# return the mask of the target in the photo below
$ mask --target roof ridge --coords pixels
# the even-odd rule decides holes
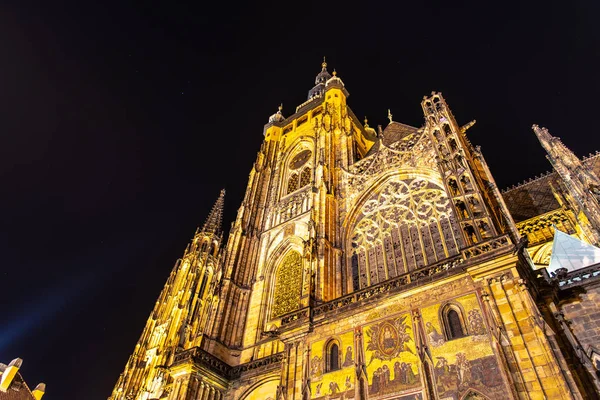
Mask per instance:
[[[527,185],[535,182],[539,180],[555,173],[554,169],[543,173],[539,176],[536,175],[535,177],[527,179],[521,182],[508,187],[501,190],[501,193],[507,193],[511,191],[515,190]],[[600,158],[600,151],[597,150],[595,153],[590,153],[586,156],[581,157],[581,161],[584,163],[591,160],[596,158]]]
[[[538,176],[539,175],[537,175],[532,178],[530,178],[506,188],[502,189],[500,193],[507,193],[514,190],[518,189],[522,187],[533,183],[537,181],[547,177],[555,173],[555,171],[551,170],[545,172]]]

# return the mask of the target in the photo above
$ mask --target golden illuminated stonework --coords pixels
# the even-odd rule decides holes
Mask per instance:
[[[223,192],[203,226],[178,260],[111,395],[110,400],[339,400],[592,399],[600,394],[600,263],[577,270],[546,271],[553,254],[555,229],[598,246],[600,227],[600,154],[580,160],[544,128],[532,127],[556,171],[500,193],[480,148],[470,142],[466,134],[475,121],[460,126],[441,93],[434,92],[420,101],[425,122],[418,128],[394,121],[389,109],[387,126],[372,127],[360,121],[347,103],[349,93],[339,75],[329,73],[324,61],[305,102],[284,116],[282,107],[270,117],[263,130],[264,139],[249,175],[246,193],[226,239],[220,230]]]
[[[283,260],[277,271],[274,290],[273,303],[273,309],[272,313],[273,317],[278,317],[295,310],[299,308],[302,285],[302,259],[299,253],[295,252],[290,252]]]

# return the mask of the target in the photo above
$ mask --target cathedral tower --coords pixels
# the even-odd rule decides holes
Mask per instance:
[[[175,359],[177,353],[200,344],[203,338],[207,315],[210,307],[215,284],[220,274],[219,265],[222,236],[221,228],[225,191],[222,190],[205,223],[201,229],[197,230],[191,242],[187,247],[182,258],[177,261],[160,295],[130,358],[112,393],[111,400],[143,400],[165,398],[173,389],[180,390],[178,386],[174,386],[169,375],[169,368]]]
[[[583,164],[562,142],[560,138],[552,136],[546,129],[533,124],[533,129],[540,142],[547,153],[547,158],[557,173],[564,188],[561,192],[564,193],[564,197],[575,214],[577,220],[577,224],[582,230],[581,234],[587,241],[598,246],[600,242],[600,179],[590,167]]]
[[[263,128],[264,138],[250,172],[246,192],[221,254],[219,234],[205,226],[197,242],[208,244],[199,250],[195,240],[175,269],[165,291],[173,285],[173,296],[162,294],[156,309],[170,313],[178,296],[170,326],[159,311],[150,321],[115,391],[114,400],[121,393],[134,393],[134,399],[204,400],[445,399],[548,399],[591,398],[577,371],[561,353],[561,342],[545,321],[537,303],[544,288],[523,249],[524,243],[478,146],[473,146],[465,134],[474,122],[460,126],[442,95],[435,92],[421,101],[425,122],[418,128],[395,121],[388,111],[389,124],[378,131],[358,119],[348,104],[349,93],[342,79],[323,62],[306,100],[285,117],[281,105]],[[210,290],[201,290],[198,278],[183,278],[180,271],[195,265],[210,271]],[[213,209],[208,226],[220,226],[220,215]],[[155,333],[162,324],[176,335]],[[142,386],[152,392],[146,397],[138,397]]]

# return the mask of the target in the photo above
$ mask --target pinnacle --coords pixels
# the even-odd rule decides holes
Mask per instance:
[[[221,228],[222,218],[223,214],[224,204],[225,189],[222,189],[219,196],[217,200],[213,206],[201,230],[202,232],[207,233],[211,233],[216,234],[220,232]]]

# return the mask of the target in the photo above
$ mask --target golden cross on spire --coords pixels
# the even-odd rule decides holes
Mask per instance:
[[[323,58],[322,67],[324,70],[327,66],[327,64],[325,56]]]

